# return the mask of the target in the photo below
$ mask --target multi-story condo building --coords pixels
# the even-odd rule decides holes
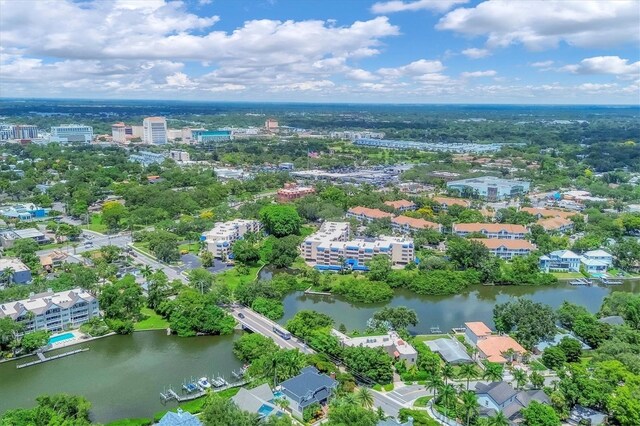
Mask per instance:
[[[90,319],[99,315],[99,306],[97,298],[87,291],[80,288],[56,293],[50,291],[43,293],[32,295],[27,299],[0,304],[0,319],[8,317],[25,325],[25,333],[40,330],[45,330],[54,332],[79,326]]]
[[[75,142],[90,143],[93,139],[93,128],[89,126],[74,124],[63,124],[63,125],[51,127],[51,139],[55,141],[66,142]]]
[[[38,127],[34,125],[14,125],[13,128],[13,139],[34,139],[38,137]]]
[[[212,131],[201,129],[191,129],[192,141],[197,143],[204,144],[229,141],[232,140],[232,131],[228,130],[216,130]]]
[[[147,151],[140,151],[136,154],[132,154],[128,157],[130,162],[137,162],[141,164],[146,167],[152,164],[158,163],[159,164],[165,160],[165,156],[163,154],[155,153]]]
[[[213,229],[205,233],[201,236],[201,240],[205,242],[208,251],[212,253],[215,258],[226,259],[232,258],[232,247],[235,242],[243,237],[247,233],[251,232],[258,233],[261,229],[261,222],[254,220],[250,220],[236,219],[228,222],[220,222],[216,223]]]
[[[453,225],[453,233],[464,238],[470,234],[479,233],[485,235],[489,239],[524,239],[529,230],[525,226],[510,224],[486,223],[462,223]]]
[[[524,181],[503,179],[491,176],[485,176],[483,177],[472,178],[446,182],[447,188],[459,191],[461,196],[470,197],[476,196],[486,199],[490,201],[494,201],[512,198],[529,192],[530,182]]]
[[[301,254],[307,263],[320,270],[340,270],[346,267],[355,270],[368,270],[366,263],[376,255],[385,255],[389,256],[392,266],[402,266],[414,261],[414,247],[412,238],[381,236],[375,239],[349,239],[349,223],[343,222],[326,222],[318,232],[307,237],[300,246]]]
[[[519,210],[534,215],[538,219],[558,217],[568,219],[573,216],[581,216],[581,214],[577,212],[573,211],[568,211],[535,207],[523,207]]]
[[[449,207],[453,205],[457,205],[461,207],[468,208],[470,207],[471,203],[467,200],[457,198],[445,197],[433,197],[433,201],[437,204],[434,205],[434,211],[447,211]]]
[[[412,201],[404,200],[397,200],[395,201],[388,201],[384,203],[385,205],[390,207],[400,212],[411,211],[416,209],[416,205]]]
[[[536,223],[541,226],[542,226],[545,231],[550,232],[556,232],[563,233],[570,232],[574,229],[574,224],[571,220],[561,217],[551,217],[547,218],[539,219]]]
[[[442,225],[437,223],[427,221],[423,219],[418,218],[414,218],[402,215],[399,215],[391,220],[394,231],[405,233],[410,232],[415,232],[426,229],[432,229],[442,233]]]
[[[382,210],[358,206],[359,207],[354,207],[348,210],[346,216],[348,218],[353,218],[359,221],[364,222],[370,222],[374,220],[378,220],[386,218],[390,219],[394,217],[394,214],[382,211]]]
[[[577,254],[569,250],[557,250],[545,255],[541,256],[539,260],[539,268],[544,272],[549,272],[553,271],[562,272],[579,272],[581,263],[581,257]]]
[[[123,122],[119,122],[112,125],[112,141],[118,143],[125,143],[127,140],[126,126]]]
[[[310,186],[300,186],[295,183],[285,183],[284,188],[279,189],[277,192],[277,197],[278,201],[283,202],[287,202],[310,195],[315,193],[315,189]]]
[[[143,143],[148,144],[161,145],[167,143],[167,128],[166,119],[163,117],[148,117],[143,120]]]
[[[492,254],[505,260],[509,260],[517,256],[524,256],[528,255],[536,249],[535,245],[526,240],[520,239],[495,239],[482,238],[480,239],[473,239],[473,240],[481,243],[487,247]]]
[[[190,160],[190,154],[186,151],[175,150],[171,150],[170,152],[169,150],[169,158],[173,159],[174,161],[181,162],[189,162]]]
[[[25,284],[31,281],[32,278],[30,269],[18,258],[7,257],[3,258],[0,258],[0,289],[1,289],[10,284]]]

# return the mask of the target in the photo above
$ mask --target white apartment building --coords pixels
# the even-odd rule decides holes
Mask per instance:
[[[93,139],[93,128],[89,126],[74,124],[63,124],[63,125],[51,127],[51,141],[68,142],[77,142],[90,143]]]
[[[367,270],[366,263],[371,260],[373,256],[380,254],[389,256],[392,266],[402,266],[414,261],[414,247],[412,239],[404,237],[382,236],[375,239],[349,239],[349,223],[343,222],[326,222],[317,233],[312,234],[304,240],[300,247],[301,255],[307,263],[320,270],[339,270],[345,267],[355,270]]]
[[[54,332],[79,326],[90,319],[99,315],[99,306],[97,298],[87,291],[80,288],[76,288],[71,290],[55,293],[51,291],[43,293],[32,295],[27,299],[0,304],[0,318],[9,317],[15,321],[25,323],[25,333],[40,330],[45,330]]]
[[[220,222],[216,223],[213,229],[205,233],[201,236],[201,240],[205,242],[208,251],[212,253],[214,257],[225,260],[230,258],[233,243],[240,239],[248,232],[260,232],[261,228],[261,222],[254,220],[235,219],[227,222]]]
[[[167,134],[167,128],[166,119],[163,117],[148,117],[143,120],[143,143],[148,144],[166,144],[168,139]]]
[[[177,162],[189,162],[190,160],[190,155],[189,153],[185,151],[176,150],[173,150],[169,151],[169,158]]]
[[[357,347],[382,348],[391,356],[395,359],[400,360],[404,360],[408,367],[416,363],[418,354],[416,349],[411,345],[400,337],[395,331],[391,331],[384,335],[355,337],[350,337],[332,328],[331,333],[339,339],[342,347]]]
[[[112,125],[112,141],[118,143],[125,143],[127,140],[126,127],[124,123],[123,122],[119,122]]]
[[[487,223],[459,223],[452,226],[453,233],[461,237],[466,237],[470,234],[483,234],[489,239],[524,239],[529,232],[529,231],[525,226],[513,224]]]

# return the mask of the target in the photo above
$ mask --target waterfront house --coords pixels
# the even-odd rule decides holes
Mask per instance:
[[[179,407],[176,412],[168,411],[161,419],[157,425],[160,426],[202,426],[202,424],[198,418],[192,414],[183,410]]]
[[[486,246],[493,255],[505,260],[509,260],[517,256],[526,256],[536,249],[536,246],[526,240],[522,240],[518,239],[514,240],[510,239],[472,239]]]
[[[265,418],[271,415],[283,415],[284,413],[276,406],[274,394],[268,384],[264,384],[252,389],[241,388],[237,394],[230,399],[241,409],[241,410],[256,414],[261,418]]]
[[[521,225],[493,223],[460,223],[453,225],[453,233],[461,237],[465,237],[471,234],[482,234],[489,239],[524,239],[526,235],[529,232],[527,228]]]
[[[498,412],[502,412],[507,418],[510,424],[518,424],[521,420],[521,410],[529,406],[532,401],[536,401],[543,404],[550,404],[550,398],[541,390],[527,390],[517,391],[508,383],[503,381],[486,384],[480,382],[476,384],[475,389],[480,407],[480,413],[481,417],[493,417]]]
[[[580,268],[581,260],[580,256],[569,250],[557,250],[540,257],[539,262],[539,267],[541,271],[546,272],[554,271],[561,272],[579,272]]]
[[[405,361],[408,366],[414,365],[417,360],[418,354],[415,348],[399,336],[395,331],[391,331],[383,335],[350,337],[332,328],[331,333],[339,339],[342,347],[357,347],[382,348],[392,357],[397,360]]]
[[[487,337],[492,335],[492,331],[487,325],[482,322],[465,322],[465,337],[467,341],[471,344],[475,346],[481,340]]]
[[[294,416],[301,418],[303,417],[303,409],[317,402],[322,406],[326,406],[332,396],[338,385],[337,381],[325,374],[320,373],[314,366],[307,366],[301,370],[300,374],[281,383],[280,385],[283,395],[290,403],[289,407]]]
[[[608,267],[611,267],[613,263],[613,256],[609,253],[603,250],[594,250],[585,252],[582,256],[585,259],[592,261],[596,261],[600,262],[604,264]]]
[[[424,342],[431,350],[431,351],[439,354],[444,361],[450,364],[455,364],[472,363],[474,362],[467,352],[463,344],[455,339],[447,338],[441,338]]]
[[[606,273],[609,265],[605,262],[600,260],[585,258],[587,257],[583,256],[581,258],[581,268],[588,274],[593,274],[598,275]]]
[[[486,359],[490,362],[503,364],[509,362],[520,359],[526,351],[519,343],[509,336],[505,335],[492,335],[478,341],[477,346],[479,359]],[[510,357],[506,355],[510,350],[514,355]]]

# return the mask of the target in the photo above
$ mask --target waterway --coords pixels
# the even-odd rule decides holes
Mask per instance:
[[[232,344],[236,336],[207,336],[188,338],[169,336],[163,331],[137,332],[128,336],[113,336],[88,342],[72,348],[89,347],[89,351],[39,365],[17,370],[15,362],[0,364],[0,414],[8,409],[35,406],[35,397],[42,394],[63,393],[82,395],[92,403],[92,421],[103,423],[122,418],[151,417],[157,412],[178,406],[174,401],[165,406],[161,404],[159,394],[165,387],[172,385],[177,391],[185,379],[221,374],[232,382],[231,371],[240,368],[241,364],[232,353]],[[33,359],[25,358],[16,362],[21,364]],[[60,351],[72,350],[68,348]]]
[[[612,291],[624,291],[640,293],[640,281],[627,281],[622,285],[605,287],[595,286],[572,286],[566,283],[543,287],[523,286],[475,286],[462,294],[449,296],[422,296],[406,290],[397,290],[394,297],[390,302],[375,304],[348,303],[342,297],[306,295],[301,292],[291,294],[284,299],[285,316],[278,322],[283,324],[300,310],[309,309],[324,313],[334,318],[336,326],[343,324],[350,330],[366,328],[366,322],[378,310],[385,306],[405,306],[415,310],[419,319],[418,325],[409,329],[412,334],[429,334],[432,327],[439,327],[444,333],[454,327],[461,327],[465,321],[483,321],[491,327],[495,326],[492,319],[494,305],[521,297],[526,298],[558,308],[564,300],[586,307],[590,312],[597,312],[605,296]]]

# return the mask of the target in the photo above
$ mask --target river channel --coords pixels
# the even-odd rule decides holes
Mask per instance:
[[[162,331],[135,333],[129,336],[113,336],[83,344],[89,351],[43,364],[18,370],[15,362],[0,364],[0,413],[11,408],[32,406],[37,395],[60,392],[83,395],[92,402],[92,416],[94,421],[103,423],[120,418],[151,417],[155,412],[176,406],[170,403],[166,408],[160,403],[159,394],[168,384],[178,388],[184,379],[219,373],[229,377],[231,371],[242,366],[232,353],[232,344],[237,335],[184,338],[168,336]],[[607,294],[612,291],[640,292],[640,281],[628,281],[622,285],[611,287],[576,287],[565,284],[547,287],[493,287],[477,286],[460,295],[450,296],[421,296],[399,289],[391,302],[374,305],[351,304],[340,298],[317,296],[307,296],[302,293],[292,293],[284,299],[285,317],[279,322],[283,323],[299,310],[312,309],[333,316],[337,325],[344,323],[349,330],[363,329],[374,312],[384,306],[406,306],[416,310],[420,323],[410,331],[414,333],[429,333],[432,327],[438,327],[443,331],[460,326],[467,321],[483,321],[492,326],[492,311],[495,304],[504,302],[516,297],[524,297],[556,307],[566,300],[585,306],[592,312],[596,312]]]

